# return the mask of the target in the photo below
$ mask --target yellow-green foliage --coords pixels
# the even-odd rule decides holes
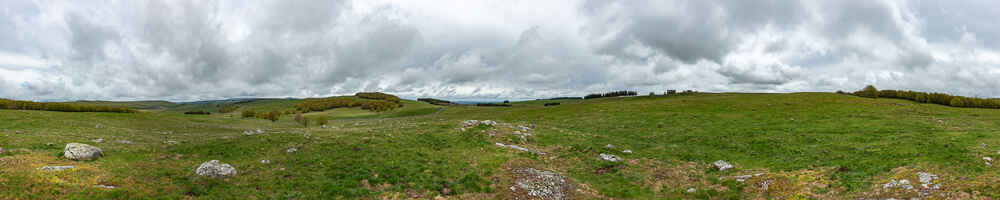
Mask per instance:
[[[860,91],[855,92],[854,94],[861,97],[874,98],[878,98],[880,94],[879,93],[879,92],[874,86],[870,85],[868,85]]]
[[[295,105],[296,110],[303,112],[322,111],[338,108],[343,108],[360,107],[363,109],[379,112],[392,110],[403,106],[403,104],[399,98],[394,96],[382,93],[357,93],[358,97],[363,99],[350,98],[348,97],[339,97],[307,100]]]
[[[986,108],[992,108],[996,109],[1000,108],[1000,100],[996,99],[972,98],[970,97],[956,96],[940,93],[931,93],[911,91],[889,90],[875,90],[879,97],[886,98],[904,99],[924,103],[931,103],[948,106],[957,107]],[[872,93],[871,91],[875,87],[866,87],[864,90],[855,92],[855,95],[866,97]]]
[[[23,110],[39,110],[50,111],[73,112],[103,112],[126,113],[133,113],[137,112],[136,110],[129,108],[116,107],[93,105],[70,104],[64,103],[49,103],[13,100],[5,99],[0,99],[0,109]]]
[[[250,110],[245,110],[243,111],[241,116],[244,118],[248,118],[255,117],[256,115],[256,113],[254,111]]]

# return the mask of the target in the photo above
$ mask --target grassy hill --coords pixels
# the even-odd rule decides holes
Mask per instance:
[[[513,196],[508,188],[516,184],[512,169],[531,168],[550,171],[567,177],[573,186],[572,195],[579,199],[739,199],[772,198],[786,199],[927,198],[1000,198],[1000,167],[984,163],[983,157],[1000,157],[1000,110],[949,107],[890,99],[872,99],[825,93],[761,94],[723,94],[560,100],[561,106],[543,106],[547,101],[516,102],[513,107],[449,106],[445,108],[408,100],[402,109],[379,113],[354,108],[308,113],[307,118],[325,114],[331,118],[331,128],[303,127],[284,115],[278,122],[239,118],[239,114],[183,115],[180,111],[200,108],[188,104],[164,111],[128,114],[0,110],[0,146],[7,149],[0,161],[0,199],[126,199],[155,197],[169,199],[249,199],[406,198],[507,199]],[[72,142],[88,143],[104,149],[105,157],[94,161],[71,161],[60,157],[64,144]],[[234,165],[239,174],[221,178],[198,177],[193,174],[199,164],[214,159]],[[241,109],[290,111],[298,100],[261,100],[244,103]],[[907,179],[920,190],[919,174],[934,174],[937,188],[918,191],[884,187],[886,183]],[[501,123],[494,127],[460,127],[464,120],[493,120]],[[540,155],[499,147],[493,143],[514,144],[546,153]],[[46,173],[37,167],[72,164],[76,169]],[[536,127],[523,139],[512,133],[518,125]],[[717,159],[733,164],[735,168],[721,172],[711,166]],[[600,153],[617,155],[625,161],[613,163],[597,159]],[[242,131],[259,129],[265,133],[245,136]],[[740,182],[736,176],[752,175]],[[90,141],[97,138],[105,139],[101,144]],[[117,186],[110,190],[97,185]]]

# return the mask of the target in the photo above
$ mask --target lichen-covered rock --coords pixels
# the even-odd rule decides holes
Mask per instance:
[[[38,169],[45,171],[61,171],[76,168],[73,166],[44,166]]]
[[[599,155],[600,159],[605,161],[614,162],[618,162],[623,160],[619,157],[615,155],[609,154],[603,154],[603,153]]]
[[[64,151],[64,157],[71,160],[93,160],[98,158],[102,156],[103,154],[101,149],[90,145],[78,143],[70,143],[65,146]]]
[[[222,176],[230,176],[236,174],[236,169],[229,164],[223,163],[217,160],[212,160],[202,164],[198,167],[196,171],[196,175],[201,176],[215,177]]]
[[[718,160],[713,163],[714,167],[720,171],[724,171],[732,168],[734,167],[730,164],[722,160]]]
[[[572,184],[567,181],[566,178],[553,172],[540,170],[529,168],[513,169],[512,171],[515,177],[514,184],[508,188],[512,191],[512,199],[537,199],[552,200],[573,199],[571,195],[573,190]]]

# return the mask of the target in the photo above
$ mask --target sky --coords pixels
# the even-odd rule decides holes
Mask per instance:
[[[1000,18],[1000,0],[921,1],[839,0],[820,1],[768,0],[649,1],[633,0],[410,0],[402,1],[380,0],[338,1],[324,0],[266,0],[244,1],[182,0],[158,1],[129,0],[99,1],[0,0],[0,98],[46,101],[57,100],[160,100],[187,101],[255,97],[316,97],[351,94],[363,91],[379,91],[406,97],[430,97],[450,99],[524,99],[582,95],[622,89],[661,93],[669,89],[714,92],[811,92],[856,91],[869,84],[878,88],[938,92],[977,97],[1000,97],[1000,23],[994,22]]]

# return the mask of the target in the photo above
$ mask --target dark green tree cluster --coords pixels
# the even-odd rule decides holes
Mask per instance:
[[[399,97],[392,95],[384,93],[378,92],[360,92],[355,94],[355,96],[365,99],[380,100],[389,101],[398,104],[403,105],[401,104],[401,100]]]
[[[956,96],[940,93],[932,93],[912,91],[890,90],[877,90],[872,86],[867,86],[861,91],[855,92],[854,94],[861,97],[876,98],[878,97],[885,98],[904,99],[922,103],[930,103],[948,106],[958,107],[979,108],[989,108],[1000,109],[1000,99],[991,99]]]
[[[307,100],[301,103],[295,105],[296,110],[303,112],[323,111],[338,108],[343,108],[360,107],[364,109],[378,112],[387,111],[402,107],[402,103],[389,100],[373,100],[359,99],[344,97],[335,97],[333,98]]]
[[[258,112],[250,110],[243,110],[241,116],[244,118],[255,118],[269,120],[273,122],[275,122],[279,120],[281,115],[283,113],[277,110],[274,110],[270,112]]]
[[[634,91],[629,91],[623,90],[621,91],[617,91],[605,93],[590,94],[585,96],[584,99],[588,99],[603,98],[609,97],[630,96],[634,96],[638,95],[638,92]]]
[[[72,112],[101,112],[124,113],[136,113],[137,110],[129,108],[94,105],[60,103],[58,103],[24,101],[4,99],[0,99],[0,109],[23,110],[38,110],[49,111]]]

